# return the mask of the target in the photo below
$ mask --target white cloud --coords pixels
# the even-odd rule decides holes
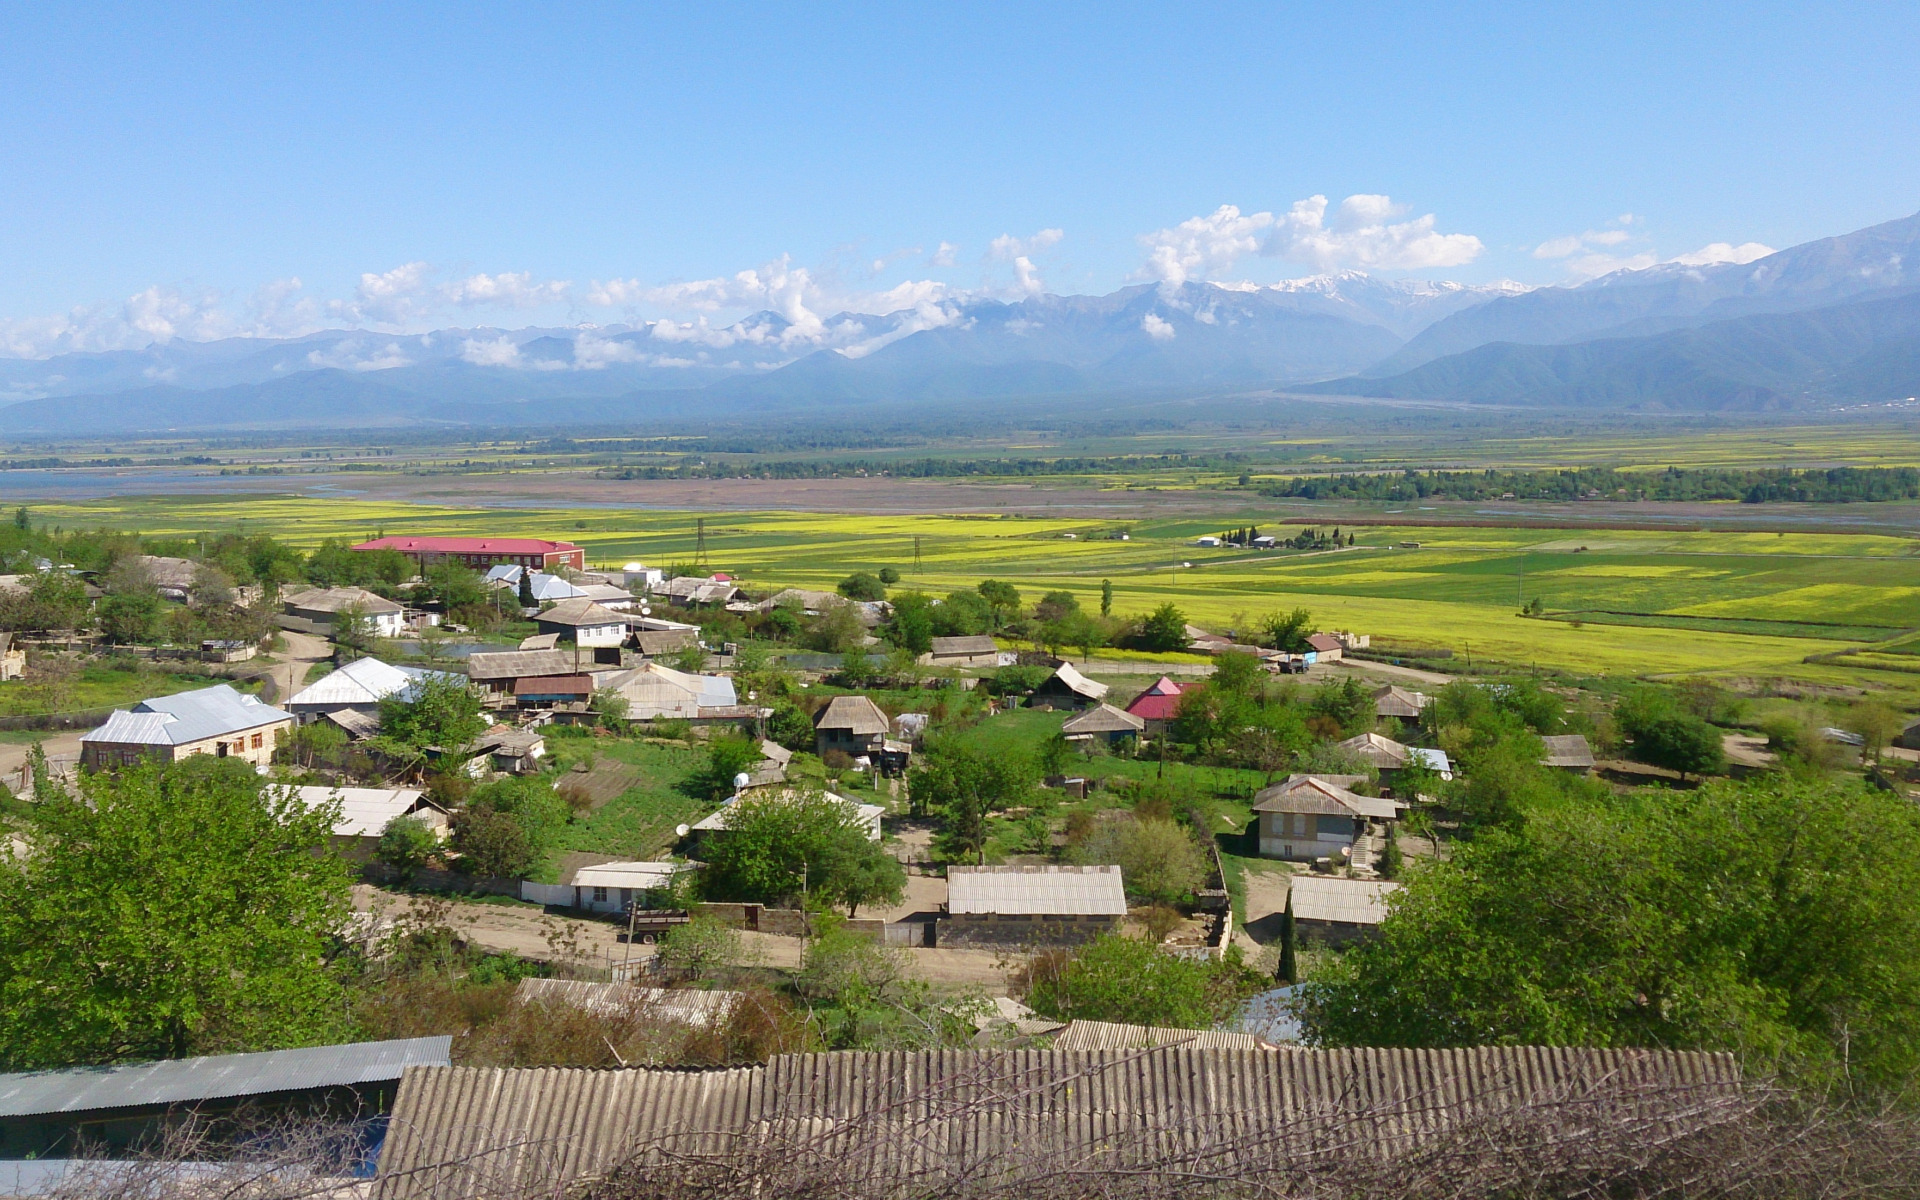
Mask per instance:
[[[0,320],[0,352],[10,357],[43,358],[63,353],[137,349],[178,338],[210,340],[248,331],[220,307],[218,293],[208,290],[190,292],[156,285],[130,296],[119,305],[79,305],[65,313],[46,317]]]
[[[1458,266],[1474,260],[1485,246],[1473,235],[1438,233],[1433,214],[1403,221],[1392,220],[1409,211],[1382,194],[1349,195],[1329,216],[1327,197],[1318,195],[1297,202],[1282,216],[1266,211],[1245,214],[1235,205],[1223,205],[1210,215],[1190,218],[1177,226],[1141,236],[1149,257],[1135,276],[1174,285],[1227,273],[1243,258],[1256,253],[1304,263],[1321,272],[1346,267],[1392,270]]]
[[[491,340],[466,339],[462,342],[461,360],[473,365],[491,367],[511,367],[520,365],[521,355],[519,347],[510,338],[504,336]]]
[[[1584,242],[1580,235],[1570,235],[1564,237],[1552,239],[1537,246],[1532,253],[1535,259],[1557,259],[1569,257],[1583,249]]]
[[[1678,264],[1699,266],[1723,263],[1745,264],[1776,253],[1772,247],[1756,242],[1748,242],[1736,246],[1726,242],[1716,242],[1690,253],[1678,256],[1667,261]]]
[[[413,261],[383,273],[364,272],[351,300],[328,302],[328,312],[336,317],[356,323],[399,325],[424,317],[430,307],[422,300],[428,290],[431,269],[425,261]]]
[[[1566,260],[1564,265],[1573,280],[1587,280],[1621,271],[1639,271],[1655,265],[1659,262],[1658,256],[1648,251],[1631,255],[1611,255],[1600,253],[1591,253],[1579,255]]]
[[[564,302],[567,298],[571,287],[570,282],[553,280],[535,283],[531,272],[509,273],[495,275],[479,274],[443,286],[439,291],[447,301],[464,307],[493,306],[523,309]]]
[[[388,342],[383,346],[375,345],[370,347],[356,339],[348,339],[327,348],[310,351],[306,358],[310,365],[321,368],[331,368],[361,372],[390,369],[412,365],[412,361],[396,342]]]
[[[1064,231],[1058,228],[1048,228],[1040,231],[1028,238],[1019,238],[1012,235],[1003,234],[993,239],[989,246],[988,257],[993,261],[1011,262],[1023,257],[1030,257],[1044,252],[1064,239]]]
[[[617,363],[633,363],[645,361],[649,358],[632,342],[601,338],[589,330],[583,330],[574,341],[574,367],[583,370],[598,370]]]
[[[1147,313],[1142,318],[1141,329],[1151,339],[1157,341],[1168,341],[1176,337],[1177,332],[1172,324],[1155,314]]]
[[[929,265],[936,267],[951,267],[956,265],[959,247],[953,243],[941,241],[936,250],[929,260]]]

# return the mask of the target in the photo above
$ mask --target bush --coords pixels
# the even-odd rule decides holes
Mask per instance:
[[[1245,997],[1271,982],[1242,967],[1236,954],[1223,962],[1175,957],[1144,940],[1106,933],[1072,954],[1058,951],[1038,956],[1026,968],[1026,1002],[1042,1015],[1059,1021],[1088,1020],[1173,1028],[1210,1029],[1231,1016]]]
[[[839,594],[851,600],[860,601],[878,601],[886,599],[886,584],[877,576],[868,572],[857,572],[840,581],[836,588]]]
[[[1186,619],[1182,611],[1170,601],[1159,606],[1142,622],[1139,640],[1142,649],[1158,652],[1169,652],[1183,650],[1190,643],[1185,631]]]
[[[404,879],[410,879],[417,870],[426,865],[439,847],[439,838],[420,818],[410,815],[402,815],[391,819],[386,826],[376,847],[375,858],[398,871]]]
[[[713,979],[744,963],[744,943],[738,932],[717,917],[706,913],[698,913],[686,924],[673,927],[661,938],[655,962],[661,970],[690,979]]]
[[[1208,871],[1205,856],[1191,835],[1171,820],[1130,818],[1106,823],[1073,852],[1076,861],[1087,864],[1119,864],[1127,893],[1155,904],[1175,904],[1190,900],[1194,891],[1204,883]]]

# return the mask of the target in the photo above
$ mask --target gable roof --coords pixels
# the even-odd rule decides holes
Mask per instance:
[[[1349,790],[1349,785],[1363,781],[1367,777],[1346,775],[1320,776],[1297,774],[1257,794],[1251,810],[1257,813],[1281,813],[1392,819],[1398,816],[1399,806],[1389,799],[1359,796]]]
[[[1056,681],[1063,687],[1073,693],[1084,698],[1098,701],[1103,700],[1110,690],[1109,685],[1098,683],[1087,678],[1069,663],[1063,661],[1039,690],[1043,690]]]
[[[876,822],[885,816],[888,811],[885,806],[858,802],[832,792],[825,792],[825,796],[851,808],[858,822],[870,830],[877,827]],[[730,828],[728,819],[736,804],[744,796],[737,794],[728,799],[720,808],[689,827],[694,831],[709,832],[724,831]],[[793,788],[785,788],[779,791],[758,793],[757,798],[792,801],[801,793]],[[750,780],[748,787],[757,786]]]
[[[1386,717],[1415,718],[1431,703],[1431,697],[1423,693],[1402,688],[1396,685],[1390,685],[1374,691],[1376,716]]]
[[[368,656],[346,664],[315,681],[287,701],[289,706],[334,706],[372,705],[389,696],[403,693],[428,678],[459,679],[458,675],[387,663]]]
[[[844,730],[855,736],[886,735],[890,729],[890,724],[884,712],[869,697],[858,695],[834,697],[815,719],[815,730]]]
[[[1145,720],[1171,720],[1176,713],[1180,697],[1186,692],[1202,685],[1198,683],[1180,683],[1164,675],[1126,705],[1126,711]]]
[[[949,866],[947,913],[954,915],[1083,915],[1124,916],[1127,910],[1120,866],[1112,865],[1050,866]]]
[[[1140,716],[1121,710],[1104,702],[1067,721],[1062,727],[1062,733],[1068,735],[1105,733],[1126,731],[1136,733],[1144,730],[1146,722]]]
[[[675,875],[695,869],[691,864],[666,861],[619,861],[585,866],[578,868],[569,882],[574,887],[600,886],[639,889],[660,888],[670,886]]]
[[[681,672],[654,661],[606,678],[603,686],[617,690],[633,706],[628,715],[634,719],[653,719],[661,715],[690,717],[698,715],[696,709],[732,707],[738,704],[737,690],[731,677]]]
[[[0,1117],[19,1117],[171,1104],[396,1080],[410,1067],[445,1067],[450,1061],[451,1036],[330,1045],[287,1050],[0,1075]]]
[[[594,689],[591,677],[583,673],[551,676],[529,676],[516,678],[514,692],[515,696],[540,695],[591,695]]]
[[[1326,652],[1344,649],[1343,643],[1337,638],[1329,634],[1323,633],[1315,633],[1307,636],[1305,640],[1307,645],[1316,652]]]
[[[470,655],[466,660],[469,678],[478,681],[502,680],[530,676],[571,674],[576,666],[576,657],[571,651],[549,650],[484,652]]]
[[[578,628],[587,627],[624,626],[625,619],[623,615],[584,597],[562,601],[550,609],[538,613],[534,619],[538,625],[560,625]]]
[[[1581,734],[1544,736],[1541,740],[1545,748],[1542,764],[1550,767],[1573,768],[1591,768],[1597,762],[1588,740]]]
[[[1368,925],[1378,925],[1388,914],[1386,898],[1401,887],[1400,883],[1302,875],[1290,879],[1289,905],[1296,919]]]
[[[650,630],[641,629],[633,634],[634,641],[643,655],[652,656],[672,653],[698,644],[698,631],[693,629]]]
[[[287,593],[282,596],[283,608],[335,614],[356,607],[368,615],[403,612],[403,605],[360,587],[339,587],[327,589],[311,588]]]
[[[388,822],[413,810],[425,794],[421,790],[349,787],[302,786],[291,789],[296,797],[310,808],[316,808],[338,799],[342,812],[333,829],[335,836],[378,837],[383,833]]]
[[[1366,733],[1337,743],[1338,747],[1349,751],[1362,760],[1379,769],[1396,769],[1405,765],[1409,758],[1409,747],[1376,733]]]
[[[931,654],[936,657],[948,657],[990,655],[998,654],[998,647],[994,639],[987,635],[972,635],[968,636],[936,637],[931,639]]]
[[[221,685],[145,700],[130,710],[115,710],[104,725],[85,734],[81,742],[151,745],[181,745],[294,720],[293,715],[261,702],[257,697],[240,693],[228,685]]]

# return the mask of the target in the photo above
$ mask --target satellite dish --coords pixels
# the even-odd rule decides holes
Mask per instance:
[[[749,785],[750,781],[750,777],[747,773],[741,772],[734,777],[733,784],[736,789],[742,789]]]
[[[691,831],[691,827],[683,823],[676,826],[676,836],[682,838],[687,837]]]
[[[638,572],[645,569],[642,563],[638,562],[629,562],[623,565],[623,571],[630,572]]]
[[[651,611],[650,606],[643,604],[640,609],[640,614],[643,616],[650,616]]]

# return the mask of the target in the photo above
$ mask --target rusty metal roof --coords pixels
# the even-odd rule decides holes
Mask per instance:
[[[1691,1052],[1522,1047],[1447,1049],[1243,1049],[1178,1046],[1136,1051],[978,1050],[847,1052],[776,1056],[764,1066],[707,1071],[462,1068],[414,1068],[401,1084],[372,1200],[451,1200],[481,1195],[558,1193],[563,1183],[664,1155],[716,1155],[779,1141],[806,1141],[874,1178],[931,1180],[1034,1145],[1091,1152],[1123,1134],[1255,1138],[1308,1115],[1417,1136],[1530,1100],[1635,1087],[1725,1092],[1740,1082],[1732,1055]],[[1669,1092],[1668,1110],[1683,1115],[1684,1103]]]

